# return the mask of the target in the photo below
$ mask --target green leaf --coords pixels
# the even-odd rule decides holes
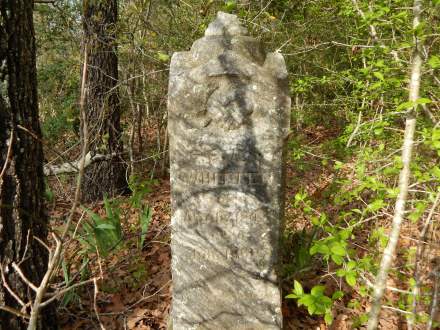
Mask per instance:
[[[140,247],[142,248],[144,243],[147,232],[151,222],[152,214],[152,210],[153,209],[148,206],[146,206],[142,211],[139,218],[141,231],[140,243]]]
[[[322,314],[326,309],[330,308],[333,302],[331,298],[324,295],[320,296],[319,295],[318,301],[321,306],[324,307],[324,311],[323,309]]]
[[[70,283],[70,271],[64,258],[62,261],[62,267],[65,283],[65,284],[67,287]]]
[[[295,280],[294,281],[294,289],[293,291],[296,295],[301,296],[304,294],[303,288],[300,282],[299,282]]]
[[[331,247],[331,252],[336,255],[342,257],[346,255],[346,250],[344,246],[339,242],[334,242]]]
[[[344,295],[344,293],[342,291],[338,290],[339,291],[335,291],[332,296],[332,300],[337,300],[343,297]]]
[[[115,226],[109,223],[103,223],[95,227],[97,229],[105,229],[103,230],[107,229],[112,230],[116,229]]]
[[[346,266],[347,270],[351,270],[355,268],[357,264],[356,261],[352,260],[348,262]]]
[[[328,310],[325,314],[324,318],[325,322],[327,325],[331,325],[333,321],[333,316],[330,310]]]
[[[341,268],[336,271],[336,275],[339,277],[341,277],[345,276],[346,272],[346,270],[342,268]]]
[[[377,199],[368,205],[368,209],[372,212],[374,212],[379,210],[384,207],[385,204],[383,200],[381,199]]]
[[[324,255],[328,255],[330,254],[330,250],[328,246],[325,244],[321,242],[316,242],[310,249],[310,255],[314,255],[317,253],[323,254]]]
[[[384,77],[382,73],[380,72],[373,72],[373,75],[377,78],[382,81],[384,81]]]
[[[235,1],[230,0],[226,2],[223,8],[226,12],[231,12],[235,9],[236,9],[237,6],[236,1]]]
[[[159,61],[164,62],[168,62],[170,60],[170,56],[167,54],[163,52],[159,51],[157,54],[157,57]]]
[[[315,286],[314,286],[311,291],[311,295],[317,297],[319,297],[323,295],[325,290],[325,286],[319,285]]]
[[[352,287],[354,287],[356,283],[356,281],[357,275],[355,271],[351,271],[346,273],[345,278],[346,282]]]
[[[306,198],[306,194],[299,192],[297,193],[296,193],[294,197],[295,201],[299,202],[300,201],[304,200]]]
[[[335,254],[333,254],[332,253],[331,258],[337,265],[342,265],[342,264],[344,260],[342,257]]]
[[[300,298],[295,294],[289,294],[285,296],[285,298],[290,299],[295,299]]]
[[[359,289],[359,293],[361,296],[362,297],[366,297],[368,294],[368,288],[365,286],[360,286]]]
[[[374,131],[373,131],[376,136],[378,136],[382,134],[384,130],[384,128],[382,127],[377,127],[379,128],[375,128]]]
[[[316,226],[319,226],[320,224],[319,218],[316,216],[312,216],[311,219],[312,224]]]
[[[307,304],[308,311],[310,315],[313,315],[317,309],[317,307],[315,303],[314,302],[312,303],[308,305]]]
[[[396,110],[399,111],[409,109],[414,107],[415,103],[412,101],[406,101],[408,102],[401,103],[401,104],[397,106]]]
[[[308,294],[307,294],[303,296],[297,301],[298,306],[303,306],[301,305],[308,306],[314,303],[314,297],[312,295]]]
[[[427,206],[426,203],[422,202],[417,202],[415,206],[415,210],[409,214],[408,219],[412,221],[413,223],[419,220],[419,219],[423,214],[425,211]],[[440,169],[439,170],[440,172]]]
[[[428,61],[428,65],[433,69],[435,69],[440,68],[440,57],[434,55],[433,57],[432,55]],[[440,3],[440,0],[438,0],[439,1]]]
[[[416,104],[428,104],[432,102],[433,101],[427,98],[419,98],[418,100],[417,98]]]
[[[352,230],[350,229],[345,229],[341,230],[338,234],[338,235],[341,239],[346,240],[351,236]]]
[[[337,170],[342,169],[344,164],[343,163],[339,161],[335,161],[334,165],[334,169]]]
[[[438,166],[434,166],[431,170],[431,173],[436,177],[439,179],[440,179],[440,168]]]

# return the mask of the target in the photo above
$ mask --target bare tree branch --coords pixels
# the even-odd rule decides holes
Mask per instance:
[[[2,310],[10,313],[22,318],[29,319],[29,317],[28,315],[17,310],[13,308],[6,306],[4,306],[0,305],[0,310]]]

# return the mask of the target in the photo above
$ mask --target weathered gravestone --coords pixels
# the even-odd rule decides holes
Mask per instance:
[[[283,58],[277,53],[266,54],[257,40],[249,37],[236,16],[220,12],[207,29],[204,37],[195,42],[190,51],[175,53],[171,60],[169,94],[169,123],[172,201],[172,260],[173,294],[172,318],[174,330],[189,329],[280,329],[282,325],[281,300],[277,279],[278,250],[283,210],[283,173],[282,169],[283,145],[289,129],[290,101],[288,94],[287,74]]]

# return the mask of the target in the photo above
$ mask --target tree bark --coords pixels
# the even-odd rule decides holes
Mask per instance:
[[[120,124],[120,104],[117,85],[118,81],[118,61],[116,47],[117,0],[83,0],[84,16],[83,20],[84,34],[84,42],[86,46],[88,62],[86,84],[86,117],[89,133],[89,150],[92,156],[96,154],[117,155],[109,159],[95,162],[86,169],[81,189],[82,193],[82,201],[93,201],[102,199],[105,195],[111,197],[125,192],[127,188],[126,175],[126,167],[122,158],[123,145],[121,139],[122,132]]]
[[[7,284],[22,301],[32,301],[34,293],[19,277],[13,270],[12,263],[17,263],[28,279],[38,286],[47,268],[47,251],[32,238],[37,237],[46,242],[48,221],[43,202],[44,187],[43,164],[43,152],[41,142],[25,131],[17,128],[19,124],[41,138],[38,109],[36,69],[36,55],[33,22],[33,2],[26,0],[1,0],[0,5],[0,266],[3,270]],[[0,310],[0,330],[19,329],[27,329],[27,322],[22,318]],[[57,329],[55,310],[53,306],[48,306],[38,322],[39,329]],[[22,307],[2,283],[0,287],[0,306],[5,306],[20,310]]]

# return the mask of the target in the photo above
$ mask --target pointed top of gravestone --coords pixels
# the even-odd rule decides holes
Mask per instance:
[[[223,36],[230,37],[243,35],[247,35],[248,33],[247,29],[241,25],[240,21],[236,15],[228,14],[221,11],[217,13],[217,17],[214,21],[210,23],[206,31],[205,32],[205,36]]]

